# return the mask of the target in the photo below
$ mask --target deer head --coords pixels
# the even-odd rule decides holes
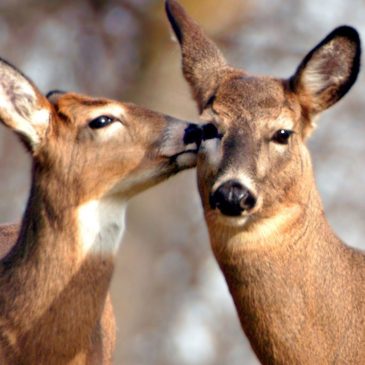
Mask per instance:
[[[0,117],[2,122],[19,135],[32,156],[35,174],[47,175],[47,184],[58,186],[63,183],[67,192],[67,201],[74,205],[79,205],[92,199],[98,199],[109,194],[117,194],[128,197],[144,189],[181,170],[195,165],[197,145],[200,134],[199,129],[192,124],[128,103],[124,103],[103,98],[95,98],[73,93],[54,92],[48,93],[48,98],[42,95],[35,85],[13,66],[0,59]]]
[[[198,161],[198,183],[207,221],[211,223],[239,227],[249,230],[257,222],[283,214],[292,206],[305,205],[311,193],[312,171],[310,157],[305,143],[314,128],[314,118],[342,98],[356,81],[360,64],[360,41],[357,31],[347,25],[336,28],[305,56],[293,76],[286,79],[250,75],[248,72],[230,67],[212,41],[207,38],[200,27],[191,19],[176,0],[167,0],[166,11],[181,47],[183,72],[204,119],[211,121],[217,126],[219,138],[203,143]]]

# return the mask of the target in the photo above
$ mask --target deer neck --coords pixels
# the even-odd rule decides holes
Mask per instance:
[[[222,227],[208,223],[212,247],[218,262],[224,274],[238,312],[242,326],[260,360],[266,364],[301,363],[305,364],[313,363],[308,358],[308,347],[318,352],[318,356],[324,355],[318,363],[327,363],[326,353],[320,350],[336,339],[341,330],[339,326],[346,325],[343,320],[333,321],[328,319],[335,313],[341,313],[345,316],[356,309],[351,300],[351,286],[344,287],[342,278],[350,276],[354,271],[351,261],[353,254],[334,234],[326,221],[319,196],[313,184],[313,190],[306,198],[285,208],[274,217],[245,229]],[[322,346],[318,345],[319,338],[313,334],[313,326],[320,326]],[[343,293],[344,297],[339,298],[337,293]]]
[[[47,175],[43,176],[42,172],[35,171],[30,194],[22,222],[19,236],[16,245],[3,262],[11,261],[13,267],[20,263],[34,260],[33,255],[37,255],[47,258],[47,262],[54,257],[59,262],[64,260],[70,262],[79,263],[89,258],[114,258],[125,228],[125,216],[127,199],[121,195],[116,194],[95,199],[91,198],[84,200],[80,199],[76,188],[67,188],[67,183],[55,177]]]
[[[313,189],[303,194],[298,193],[302,187],[298,186],[294,191],[288,193],[296,199],[291,199],[283,205],[262,214],[258,217],[249,218],[247,222],[242,226],[236,226],[228,224],[221,219],[211,218],[211,215],[206,215],[206,219],[210,236],[212,247],[218,261],[222,263],[232,261],[236,257],[249,255],[251,253],[277,253],[290,251],[294,248],[308,245],[314,237],[319,237],[324,244],[326,240],[333,241],[337,241],[336,237],[333,233],[325,217],[319,194],[313,182]]]
[[[1,333],[10,333],[15,350],[19,348],[19,354],[39,359],[43,356],[34,352],[39,351],[43,354],[46,364],[50,352],[64,358],[72,357],[90,345],[90,336],[99,321],[105,303],[114,265],[114,255],[124,227],[124,217],[125,203],[122,198],[118,199],[106,198],[75,205],[75,200],[62,185],[48,177],[37,176],[33,180],[31,193],[23,219],[18,240],[12,250],[2,261],[0,281],[0,305],[7,309],[7,318],[0,319]]]

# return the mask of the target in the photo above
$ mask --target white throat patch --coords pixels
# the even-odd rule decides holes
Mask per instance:
[[[125,215],[127,202],[123,200],[115,200],[115,197],[106,197],[99,200],[93,200],[84,204],[78,208],[77,216],[79,233],[81,248],[85,255],[90,254],[100,254],[115,255],[119,247],[125,228]]]

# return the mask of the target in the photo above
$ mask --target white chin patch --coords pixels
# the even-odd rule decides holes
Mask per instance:
[[[225,225],[227,226],[234,227],[244,227],[245,225],[249,220],[249,216],[245,216],[235,217],[225,216],[221,214],[220,214],[218,219]]]
[[[112,197],[106,197],[99,200],[94,200],[86,203],[78,208],[77,217],[78,221],[79,237],[82,250],[85,256],[89,254],[104,255],[115,255],[119,247],[125,228],[125,222],[126,202],[122,200],[116,200]]]

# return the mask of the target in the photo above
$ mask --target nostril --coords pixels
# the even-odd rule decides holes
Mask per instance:
[[[240,201],[240,207],[244,210],[251,210],[256,205],[257,199],[247,190],[244,195]]]
[[[222,214],[229,216],[238,216],[242,213],[243,209],[240,205],[240,202],[245,192],[245,188],[238,182],[234,180],[232,180],[222,184],[211,196],[210,199],[210,205],[212,209],[218,208]]]
[[[256,199],[254,195],[246,188],[239,182],[235,180],[230,180],[220,186],[210,197],[209,202],[212,209],[218,208],[222,214],[229,216],[239,216],[244,211],[248,211],[253,208],[256,204]]]

